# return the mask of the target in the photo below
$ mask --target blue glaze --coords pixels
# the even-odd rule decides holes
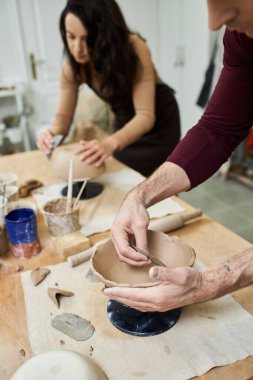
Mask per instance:
[[[34,209],[24,208],[19,208],[21,209],[16,209],[8,213],[5,217],[5,222],[8,235],[9,239],[12,244],[22,244],[29,243],[33,241],[37,240],[37,228],[36,215]]]

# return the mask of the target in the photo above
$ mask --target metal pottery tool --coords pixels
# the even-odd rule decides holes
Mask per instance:
[[[53,142],[51,147],[50,152],[51,153],[47,154],[47,158],[50,160],[52,156],[52,154],[56,147],[59,146],[62,141],[64,137],[63,135],[55,135],[53,138]]]
[[[158,231],[167,233],[174,230],[178,229],[184,226],[186,222],[199,217],[202,215],[202,211],[200,209],[196,209],[191,211],[187,211],[179,214],[168,215],[165,217],[151,221],[149,227],[150,229]],[[81,252],[68,258],[71,266],[76,266],[87,260],[87,255],[85,252]],[[102,241],[103,244],[106,241]]]
[[[135,251],[140,253],[147,257],[153,264],[160,266],[166,267],[166,265],[161,261],[155,257],[148,253],[148,252],[141,249],[132,244],[131,246]]]

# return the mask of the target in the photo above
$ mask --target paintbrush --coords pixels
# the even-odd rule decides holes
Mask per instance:
[[[67,198],[66,209],[66,213],[69,213],[72,209],[72,200],[73,182],[73,159],[70,159],[69,164],[68,182]]]

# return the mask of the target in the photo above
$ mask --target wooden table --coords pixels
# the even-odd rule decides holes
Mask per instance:
[[[32,356],[28,335],[24,298],[18,266],[23,266],[23,271],[40,266],[54,264],[62,261],[61,257],[57,255],[47,242],[50,238],[42,218],[38,218],[39,226],[39,235],[42,242],[43,250],[37,257],[27,260],[18,260],[11,254],[1,260],[2,264],[0,271],[0,380],[9,380],[11,376],[22,363]],[[207,266],[212,267],[239,252],[252,246],[246,241],[206,216],[202,216],[198,221],[191,222],[179,230],[175,231],[175,235],[180,237],[196,249],[197,258]],[[16,172],[19,177],[19,185],[28,179],[39,179],[44,185],[57,182],[55,178],[50,177],[50,162],[38,151],[22,153],[0,157],[0,172]],[[249,380],[253,378],[253,355],[244,360],[225,366],[212,369],[206,374],[194,379],[213,380]],[[253,314],[253,285],[233,294],[234,298],[248,311]],[[121,169],[125,166],[113,159],[109,159],[107,167],[108,172],[116,171]],[[108,236],[107,232],[93,237],[91,243],[93,244],[97,241]],[[187,209],[193,208],[189,205],[175,197],[173,198]]]

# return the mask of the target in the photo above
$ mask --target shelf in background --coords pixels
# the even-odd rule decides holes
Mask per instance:
[[[16,96],[17,92],[17,90],[15,89],[12,89],[8,90],[0,90],[0,98],[12,96]]]

